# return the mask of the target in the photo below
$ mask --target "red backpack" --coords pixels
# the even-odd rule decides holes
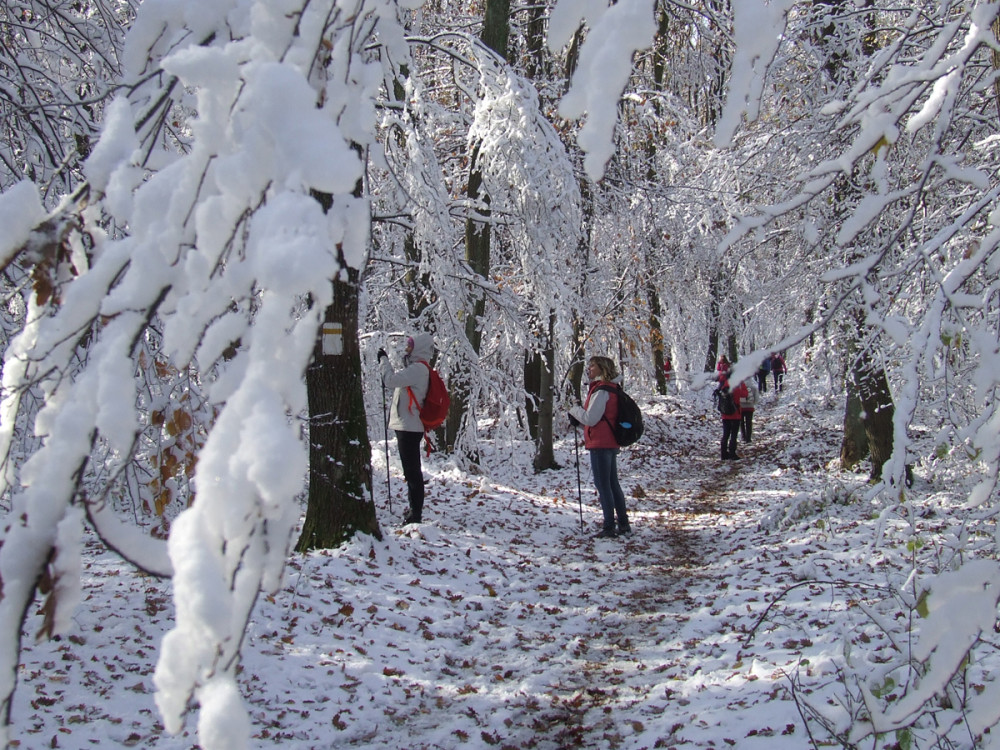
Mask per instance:
[[[445,421],[450,405],[450,397],[443,381],[438,372],[426,362],[421,362],[428,368],[429,374],[427,393],[423,404],[419,407],[419,417],[426,431],[436,429]],[[408,388],[411,403],[417,400],[411,388]]]

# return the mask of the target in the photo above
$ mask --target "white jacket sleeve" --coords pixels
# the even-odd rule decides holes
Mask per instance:
[[[593,426],[599,423],[604,415],[609,396],[608,392],[604,390],[596,390],[590,397],[586,410],[583,406],[575,406],[570,410],[570,414],[575,417],[578,421],[587,426]]]

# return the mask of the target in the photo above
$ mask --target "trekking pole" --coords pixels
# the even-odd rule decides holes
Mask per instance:
[[[387,479],[388,509],[391,514],[392,511],[392,502],[391,485],[389,461],[388,413],[386,403],[385,386],[382,382],[382,394],[384,422],[385,446],[386,467]]]
[[[582,533],[584,530],[584,524],[582,508],[582,494],[580,468],[579,451],[578,430],[576,426],[574,426],[574,440],[576,463],[576,469],[578,489],[578,499],[581,528]]]

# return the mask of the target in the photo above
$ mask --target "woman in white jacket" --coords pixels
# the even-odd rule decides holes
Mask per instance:
[[[421,523],[425,496],[420,451],[424,428],[419,412],[428,391],[430,361],[434,351],[433,338],[427,334],[420,334],[407,339],[402,369],[395,371],[389,361],[387,353],[382,349],[377,353],[384,387],[394,388],[388,426],[395,431],[400,458],[407,487],[409,506],[403,517],[403,523]]]

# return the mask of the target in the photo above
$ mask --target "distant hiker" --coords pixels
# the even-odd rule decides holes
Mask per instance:
[[[716,366],[716,371],[718,375],[726,375],[728,378],[728,373],[731,369],[731,364],[725,355],[719,355]]]
[[[746,385],[742,383],[730,390],[729,378],[729,370],[719,375],[719,386],[713,394],[717,408],[721,416],[723,429],[721,444],[721,460],[740,460],[736,452],[737,439],[741,424],[740,399],[746,397],[747,393]]]
[[[669,384],[669,382],[673,374],[672,365],[669,357],[665,356],[664,359],[663,369],[665,381]]]
[[[783,391],[783,376],[787,369],[785,361],[783,357],[780,353],[772,353],[770,360],[770,368],[773,375],[775,392]]]
[[[768,376],[770,373],[770,369],[771,357],[769,356],[764,358],[759,366],[756,376],[757,383],[760,393],[766,393]]]
[[[570,411],[570,421],[574,428],[582,424],[584,428],[584,443],[590,454],[593,477],[603,512],[603,527],[595,538],[610,538],[631,533],[624,497],[619,481],[617,463],[619,449],[612,428],[618,414],[618,398],[615,392],[600,388],[620,382],[615,363],[609,357],[595,356],[590,358],[586,371],[590,384],[584,406],[574,406]]]
[[[394,371],[385,349],[379,349],[377,354],[384,387],[395,389],[392,399],[388,427],[394,430],[405,480],[407,485],[409,506],[403,516],[403,523],[421,523],[425,494],[420,452],[421,444],[425,429],[418,413],[427,393],[429,378],[429,366],[434,350],[433,338],[426,333],[407,338],[402,369]]]
[[[741,416],[741,435],[744,443],[750,443],[752,439],[753,419],[756,404],[759,402],[760,395],[757,385],[752,379],[741,384],[748,394],[740,399],[739,403]]]

